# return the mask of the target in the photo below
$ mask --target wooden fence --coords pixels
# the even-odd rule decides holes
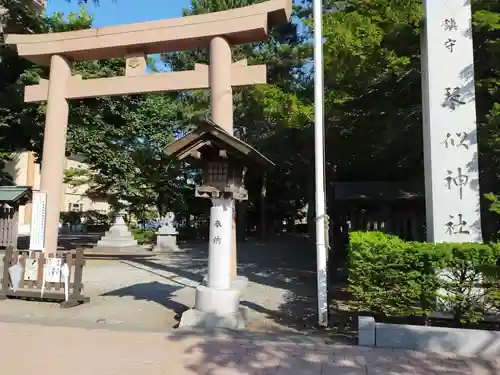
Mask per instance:
[[[90,297],[86,297],[82,294],[83,288],[83,269],[85,262],[83,255],[83,250],[57,251],[57,253],[45,255],[44,253],[39,251],[15,250],[10,246],[5,252],[2,284],[2,288],[0,292],[0,299],[5,299],[11,297],[61,302],[61,307],[66,308],[76,306],[90,301]],[[44,282],[44,272],[47,261],[51,258],[60,259],[62,264],[67,263],[69,271],[68,286],[69,291],[67,300],[65,294],[65,282],[59,277],[59,282]],[[19,284],[14,287],[9,270],[17,264],[21,267]],[[42,288],[44,288],[43,297],[42,294]]]

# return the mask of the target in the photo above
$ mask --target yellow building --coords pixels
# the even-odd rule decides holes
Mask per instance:
[[[15,185],[20,186],[28,186],[38,191],[40,184],[40,165],[35,162],[34,153],[26,151],[16,153],[12,155],[12,160],[6,164],[5,171],[9,173],[12,177]],[[61,195],[61,212],[75,211],[79,212],[92,210],[102,213],[108,213],[110,209],[110,205],[106,201],[90,199],[87,195],[88,185],[84,184],[76,187],[68,184],[63,184],[63,191]],[[19,216],[19,234],[28,234],[30,231],[32,208],[30,202],[26,205],[20,207]],[[89,167],[77,157],[66,158],[65,164],[65,169],[86,169]]]

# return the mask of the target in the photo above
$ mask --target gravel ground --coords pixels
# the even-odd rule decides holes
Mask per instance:
[[[206,273],[207,257],[207,246],[185,246],[182,252],[165,254],[152,257],[140,257],[113,260],[89,259],[84,270],[85,295],[91,297],[91,302],[71,309],[60,309],[58,304],[52,303],[11,299],[0,303],[0,321],[43,323],[41,324],[87,327],[99,326],[113,329],[159,331],[171,331],[178,322],[178,315],[193,305],[196,287]],[[240,244],[238,250],[238,273],[249,278],[250,282],[242,297],[242,304],[248,307],[251,321],[250,330],[257,331],[308,330],[314,325],[316,306],[315,293],[316,281],[314,269],[314,256],[298,241],[283,240],[265,244],[249,243]]]

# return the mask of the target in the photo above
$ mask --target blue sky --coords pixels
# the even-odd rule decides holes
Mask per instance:
[[[94,17],[94,27],[123,24],[177,17],[182,16],[182,9],[189,6],[191,0],[100,0],[100,6],[97,7],[92,4],[86,5],[87,12]],[[47,13],[52,14],[56,12],[68,13],[78,11],[79,7],[76,0],[69,2],[66,0],[47,0]]]
[[[84,5],[88,14],[92,15],[93,19],[93,27],[99,27],[140,22],[170,18],[181,17],[183,8],[187,8],[191,2],[190,0],[100,0],[100,6],[95,6],[92,0],[89,0],[87,5]],[[56,12],[61,12],[66,15],[71,12],[78,12],[80,8],[77,0],[47,0],[47,13],[50,15]],[[159,55],[154,55],[156,68],[161,71],[168,71],[171,69],[160,61]]]
[[[88,0],[88,4],[84,5],[88,14],[93,17],[93,27],[99,27],[140,22],[180,17],[182,16],[182,10],[190,5],[191,0],[99,0],[101,5],[95,6],[92,0]],[[47,6],[46,11],[50,15],[56,12],[61,12],[66,15],[71,12],[78,12],[80,8],[78,4],[78,0],[47,0]],[[156,60],[156,68],[162,71],[171,70],[161,62],[159,56],[154,56]],[[299,25],[299,30],[303,29]]]

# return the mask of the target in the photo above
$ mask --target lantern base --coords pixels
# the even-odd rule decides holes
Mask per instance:
[[[185,327],[189,326],[194,328],[209,329],[219,328],[240,330],[246,328],[247,324],[247,310],[239,305],[242,290],[238,288],[233,288],[220,290],[204,286],[199,286],[196,290],[196,297],[195,308],[187,311],[182,315],[179,327]]]
[[[179,325],[179,329],[199,330],[203,331],[230,330],[240,331],[245,330],[248,326],[249,321],[248,316],[248,307],[240,306],[237,312],[231,314],[219,315],[212,313],[203,312],[196,309],[192,309],[185,311],[182,315]]]

